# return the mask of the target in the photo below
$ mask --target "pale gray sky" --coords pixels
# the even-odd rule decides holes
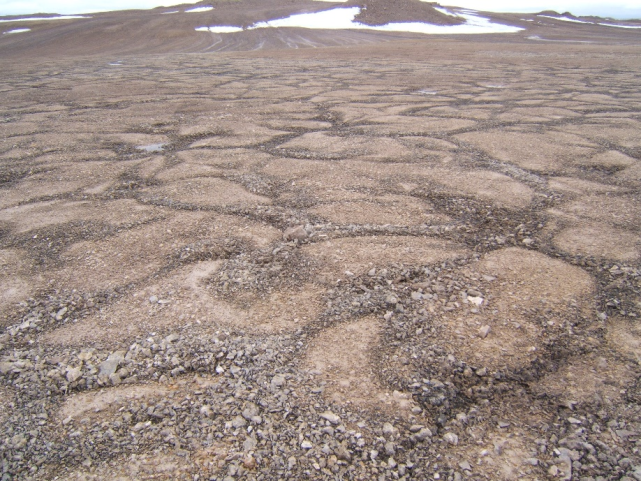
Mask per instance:
[[[554,1],[538,0],[520,0],[516,6],[514,0],[441,0],[442,5],[451,5],[482,10],[507,12],[505,11],[535,12],[547,9],[552,9],[560,12],[569,11],[576,15],[591,15],[608,16],[616,18],[641,18],[641,0],[558,0]],[[93,0],[0,0],[0,15],[14,15],[40,13],[74,14],[129,9],[144,9],[186,3],[197,3],[197,0]]]
[[[562,13],[567,11],[579,16],[583,15],[587,16],[592,15],[622,19],[641,18],[641,0],[613,0],[609,1],[597,0],[557,0],[553,1],[537,0],[520,0],[516,6],[514,0],[441,0],[441,4],[481,10],[501,12],[538,12],[542,10],[554,10]]]

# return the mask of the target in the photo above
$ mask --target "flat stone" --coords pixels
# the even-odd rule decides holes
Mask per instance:
[[[449,432],[450,433],[446,433],[443,437],[443,440],[450,444],[454,445],[458,445],[459,439],[457,435],[453,433]]]
[[[81,378],[82,374],[81,369],[77,367],[75,368],[68,368],[66,375],[66,378],[69,383],[74,382],[79,379]]]
[[[117,351],[111,354],[110,354],[108,358],[99,365],[99,377],[108,377],[115,373],[120,363],[124,360],[125,356],[125,351]]]
[[[336,415],[330,411],[323,412],[325,413],[320,414],[320,417],[328,421],[333,424],[338,424],[341,420],[339,416]]]
[[[299,225],[286,229],[283,235],[284,240],[290,242],[288,241],[296,240],[301,241],[307,239],[308,235],[303,226]]]
[[[484,325],[486,326],[482,326],[479,330],[479,337],[482,337],[480,338],[485,339],[491,331],[491,327],[488,325]]]

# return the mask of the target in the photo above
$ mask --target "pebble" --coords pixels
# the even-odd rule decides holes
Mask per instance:
[[[449,432],[443,436],[443,440],[450,444],[454,445],[458,445],[459,439],[457,435],[453,433]]]
[[[308,238],[308,234],[305,229],[303,225],[299,225],[286,229],[283,235],[283,239],[287,242],[293,241],[294,240],[303,241]]]
[[[479,336],[480,338],[485,339],[491,331],[491,327],[488,325],[483,325],[479,330]]]
[[[396,429],[395,428],[391,423],[387,422],[383,424],[383,426],[382,431],[385,436],[389,436],[395,433]]]
[[[321,414],[320,413],[320,417],[328,421],[333,424],[338,424],[340,421],[340,417],[336,415],[332,412],[331,411],[327,411]]]

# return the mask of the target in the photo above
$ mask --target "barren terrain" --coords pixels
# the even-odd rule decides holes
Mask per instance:
[[[73,21],[0,37],[0,445],[2,479],[127,480],[336,479],[641,480],[641,292],[641,31],[550,20],[526,26],[523,15],[495,15],[494,20],[529,28],[519,33],[440,37],[386,32],[267,29],[224,35],[193,30],[206,23],[179,12],[172,21],[156,12],[116,12]],[[219,6],[238,26],[280,16],[249,2],[254,10]],[[323,2],[280,2],[277,13],[328,8]],[[173,38],[153,37],[152,14],[158,23],[173,22]],[[384,23],[383,5],[378,1],[369,13],[372,24]],[[113,38],[104,22],[119,22],[128,33]],[[390,20],[408,20],[408,1]]]

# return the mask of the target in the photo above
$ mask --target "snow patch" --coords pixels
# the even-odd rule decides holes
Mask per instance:
[[[468,14],[463,14],[459,16],[465,19],[466,23],[458,25],[437,25],[419,22],[405,22],[391,23],[380,26],[372,26],[359,23],[354,20],[360,11],[360,7],[350,7],[332,9],[314,13],[296,14],[289,17],[256,23],[251,29],[266,28],[293,27],[315,29],[362,29],[393,32],[403,32],[433,34],[469,34],[492,33],[511,33],[523,30],[523,28],[508,25],[493,23],[489,19]]]
[[[23,28],[21,29],[15,29],[4,32],[3,31],[3,35],[7,34],[11,34],[27,32],[31,30],[32,29],[27,28]]]
[[[436,10],[441,13],[449,16],[458,17],[458,15],[452,12],[451,12],[445,8],[441,7],[432,7]]]
[[[187,13],[199,13],[213,10],[215,8],[212,6],[203,6],[201,7],[197,7],[185,10],[184,12]]]
[[[569,17],[557,17],[545,15],[538,15],[538,17],[541,17],[553,19],[563,21],[577,23],[588,24],[592,24],[592,22],[589,22],[571,18]]]
[[[214,33],[228,33],[239,32],[243,30],[241,27],[231,26],[212,26],[206,27],[199,27],[194,30],[199,31],[208,31]]]
[[[641,29],[641,26],[620,25],[615,24],[599,23],[598,24],[598,25],[612,27],[624,28],[631,29]]]

